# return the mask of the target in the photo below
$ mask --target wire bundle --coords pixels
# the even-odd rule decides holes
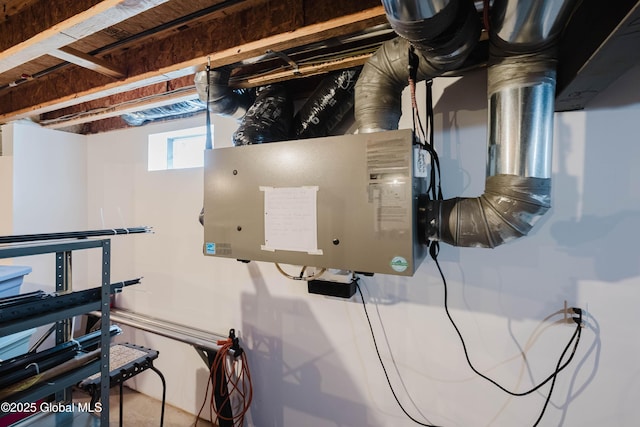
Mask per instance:
[[[244,418],[249,409],[252,400],[253,392],[250,372],[246,354],[240,346],[233,330],[231,330],[229,338],[216,343],[221,346],[216,353],[212,363],[205,393],[205,399],[198,413],[195,425],[206,405],[209,392],[209,385],[213,386],[209,402],[210,418],[213,423],[219,420],[230,421],[234,427],[241,427],[244,423]],[[224,398],[216,404],[215,394]],[[229,417],[229,408],[233,409]],[[236,401],[235,406],[232,401]]]
[[[429,241],[429,253],[434,262],[441,277],[444,289],[444,310],[461,343],[468,366],[476,375],[489,382],[508,395],[519,397],[532,394],[550,382],[549,389],[542,410],[532,426],[538,426],[545,413],[551,398],[557,377],[571,362],[575,355],[581,336],[583,324],[583,309],[572,307],[570,319],[576,324],[576,329],[561,353],[553,372],[541,382],[527,390],[522,392],[515,392],[508,389],[489,377],[480,372],[472,363],[465,340],[459,328],[450,313],[448,302],[448,287],[446,279],[438,260],[439,250],[439,241]],[[410,76],[409,81],[413,118],[413,128],[415,141],[430,154],[432,163],[427,191],[427,196],[433,200],[442,200],[443,196],[441,186],[440,165],[437,153],[433,145],[434,135],[433,120],[434,116],[432,90],[432,80],[426,83],[427,95],[426,105],[427,123],[426,132],[420,118],[415,94],[419,59],[412,47],[408,51]],[[360,296],[376,353],[391,392],[397,404],[404,414],[413,422],[418,425],[428,427],[438,427],[429,423],[423,422],[412,416],[401,403],[392,385],[386,368],[382,358],[367,309],[366,301],[357,281],[356,288]],[[485,1],[485,11],[488,10],[488,1]],[[484,25],[488,26],[487,18]],[[565,306],[565,316],[568,311]]]

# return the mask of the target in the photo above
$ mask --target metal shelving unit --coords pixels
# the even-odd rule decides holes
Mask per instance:
[[[89,302],[42,314],[36,314],[17,320],[0,323],[0,336],[8,335],[18,331],[55,322],[56,326],[56,345],[71,340],[71,317],[97,310],[101,312],[100,358],[79,368],[59,376],[55,379],[14,394],[3,400],[14,402],[32,402],[55,393],[56,401],[71,402],[71,386],[100,371],[101,383],[101,402],[100,425],[105,427],[109,426],[109,395],[110,301],[110,239],[53,240],[37,241],[39,237],[46,240],[48,235],[29,235],[32,242],[16,244],[0,245],[0,258],[9,258],[54,253],[56,261],[55,285],[57,292],[71,291],[71,255],[73,251],[89,249],[100,249],[102,253],[102,268],[100,294],[100,301]]]

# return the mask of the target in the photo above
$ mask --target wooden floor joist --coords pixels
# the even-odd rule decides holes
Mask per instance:
[[[209,60],[214,68],[263,55],[268,50],[280,51],[352,33],[386,22],[386,17],[382,6],[369,7],[377,2],[367,1],[357,6],[368,8],[345,15],[345,10],[353,11],[354,5],[349,2],[304,2],[297,0],[271,0],[264,3],[265,8],[249,8],[226,16],[208,24],[189,28],[161,39],[153,39],[146,43],[130,48],[123,55],[105,56],[105,60],[116,67],[127,70],[127,77],[117,82],[88,70],[75,67],[57,75],[53,75],[24,85],[15,90],[0,93],[0,122],[31,116],[66,107],[184,76],[192,74]],[[325,21],[304,25],[313,16],[322,17]]]
[[[67,46],[49,52],[49,55],[56,57],[63,60],[80,66],[84,68],[89,69],[104,75],[120,79],[125,77],[125,72],[101,59],[93,57],[85,53],[76,50]]]
[[[58,129],[77,125],[140,111],[155,108],[162,107],[198,98],[195,87],[190,88],[172,93],[168,93],[130,102],[125,101],[119,104],[78,114],[65,120],[58,120],[46,121],[39,123],[44,127],[54,129]]]
[[[49,53],[94,33],[165,2],[169,0],[143,0],[134,2],[122,0],[110,0],[56,1],[42,0],[23,11],[24,17],[19,13],[4,22],[0,31],[0,73],[18,67],[24,63]]]

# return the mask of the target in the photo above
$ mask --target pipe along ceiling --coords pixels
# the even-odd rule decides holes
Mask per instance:
[[[422,242],[441,241],[455,246],[492,248],[527,234],[538,220],[550,209],[552,143],[558,37],[575,6],[576,0],[493,0],[488,21],[490,52],[487,71],[488,85],[488,151],[484,194],[474,198],[453,198],[445,200],[429,200],[425,194],[420,206],[424,225],[420,230]],[[476,46],[480,37],[481,23],[473,0],[382,0],[388,20],[398,36],[382,45],[364,66],[358,77],[353,98],[358,133],[366,133],[397,129],[401,113],[401,94],[409,79],[409,50],[412,46],[420,58],[416,81],[429,80],[460,68]],[[240,128],[234,135],[234,145],[325,135],[321,132],[305,133],[300,124],[314,122],[338,103],[332,98],[344,85],[345,76],[333,75],[323,93],[313,94],[307,102],[306,117],[296,117],[298,131],[290,130],[296,125],[274,120],[274,111],[287,111],[290,101],[281,90],[259,88],[253,106],[246,97],[227,88],[228,73],[210,70],[208,86],[206,71],[196,74],[196,86],[201,100],[208,103],[210,113],[241,117]],[[349,71],[348,79],[356,79],[358,71]],[[345,94],[350,95],[353,88],[351,84]],[[352,97],[344,95],[342,104]]]

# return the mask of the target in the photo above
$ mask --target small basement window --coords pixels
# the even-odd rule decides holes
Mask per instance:
[[[148,170],[151,171],[203,167],[204,163],[204,155],[206,136],[206,126],[202,126],[169,132],[150,134],[148,138]],[[213,125],[210,132],[213,134]]]

